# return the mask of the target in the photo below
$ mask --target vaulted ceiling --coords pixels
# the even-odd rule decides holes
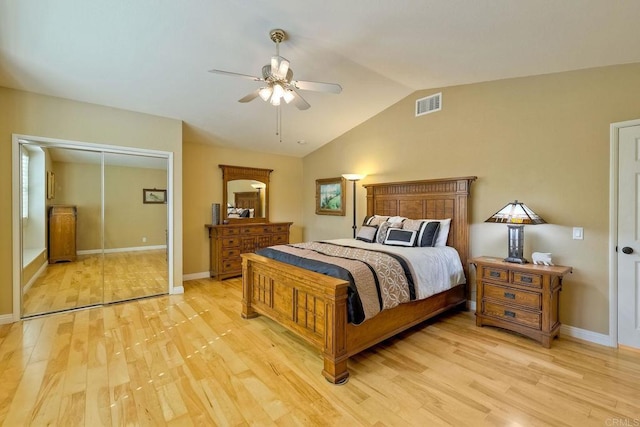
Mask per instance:
[[[325,0],[317,3],[292,0],[185,0],[0,0],[0,86],[184,120],[185,139],[296,156],[306,155],[417,90],[484,81],[640,61],[640,2],[633,0],[409,0],[388,1],[356,0]],[[258,98],[248,104],[236,101],[260,86],[258,82],[208,73],[213,68],[257,76],[276,50],[268,35],[273,28],[283,28],[289,37],[281,44],[280,54],[290,60],[295,79],[340,83],[344,91],[339,95],[302,91],[311,108],[300,112],[292,104],[282,106],[282,142],[276,135],[276,108]]]

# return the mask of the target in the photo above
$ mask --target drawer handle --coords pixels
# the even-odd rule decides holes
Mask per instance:
[[[515,299],[516,295],[513,293],[508,292],[504,292],[504,297],[510,299]]]
[[[494,277],[499,278],[500,277],[500,273],[495,271],[491,271],[490,274],[491,277]]]
[[[521,276],[521,281],[524,283],[532,283],[533,280],[532,277],[525,276]]]
[[[511,311],[505,310],[504,311],[504,315],[508,317],[514,318],[516,317],[516,313]]]

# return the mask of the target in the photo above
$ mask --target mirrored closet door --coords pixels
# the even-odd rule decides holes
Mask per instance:
[[[85,307],[167,293],[169,288],[167,253],[167,215],[166,192],[168,176],[167,158],[99,151],[30,141],[20,141],[21,231],[21,263],[22,317]],[[152,194],[164,196],[163,200],[145,203],[144,189],[156,190]]]

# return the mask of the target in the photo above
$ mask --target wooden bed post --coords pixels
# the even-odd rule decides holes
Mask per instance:
[[[247,261],[246,259],[243,259],[242,264],[242,286],[243,290],[242,301],[242,307],[241,316],[246,319],[257,317],[259,315],[253,309],[251,303],[253,291],[253,282],[252,277],[253,273],[251,265]]]
[[[324,367],[322,373],[329,382],[336,384],[340,384],[345,383],[348,379],[349,374],[347,368],[347,362],[348,358],[346,340],[347,314],[347,292],[348,288],[346,285],[335,288],[335,294],[325,295],[325,325],[324,360]]]

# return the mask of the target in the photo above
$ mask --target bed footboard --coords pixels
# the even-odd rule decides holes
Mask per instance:
[[[287,265],[284,269],[282,263],[251,253],[242,255],[243,280],[242,317],[251,318],[260,314],[270,318],[292,331],[315,347],[322,351],[324,360],[323,374],[327,380],[333,383],[345,382],[348,376],[347,363],[347,296],[348,282],[327,276],[317,274],[298,267]]]

